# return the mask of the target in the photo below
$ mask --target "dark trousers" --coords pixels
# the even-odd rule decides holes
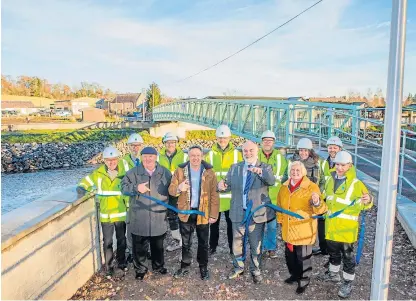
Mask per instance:
[[[325,237],[325,219],[318,219],[318,231],[319,247],[321,251],[321,253],[325,254],[328,253],[326,240]]]
[[[179,228],[179,221],[178,214],[175,212],[171,210],[168,210],[167,217],[168,217],[169,227],[171,231],[178,230]],[[178,199],[179,198],[170,196],[169,199],[169,204],[175,207],[177,207],[177,203]]]
[[[182,256],[181,267],[184,268],[188,267],[191,263],[192,257],[192,253],[191,249],[192,243],[192,238],[194,230],[196,230],[197,237],[198,241],[197,256],[197,261],[200,267],[207,267],[208,263],[208,246],[209,228],[209,224],[197,225],[197,215],[192,213],[186,223],[181,221],[180,222],[180,231],[182,238]]]
[[[293,278],[297,280],[299,286],[303,287],[308,285],[310,281],[310,275],[312,271],[312,265],[311,261],[312,251],[312,245],[303,245],[293,246],[293,250],[290,249],[286,243],[285,246],[285,254],[286,262],[289,272]]]
[[[103,236],[103,246],[105,262],[105,268],[108,269],[113,267],[113,240],[114,228],[116,233],[117,246],[116,255],[116,259],[119,265],[125,264],[126,262],[125,252],[126,248],[126,235],[125,237],[126,229],[126,222],[116,222],[112,223],[108,222],[102,222],[101,224]]]
[[[216,222],[210,225],[210,232],[209,245],[210,249],[216,249],[218,245],[219,239],[219,231],[221,216],[224,212],[227,225],[227,235],[230,252],[232,252],[233,237],[232,224],[231,220],[229,217],[229,210],[221,213],[220,211],[218,218]]]
[[[354,280],[356,261],[354,255],[354,247],[352,243],[337,242],[335,241],[327,240],[327,246],[329,255],[330,269],[338,266],[338,270],[342,261],[343,265],[344,278],[353,278],[345,280]],[[349,275],[345,275],[346,272]]]
[[[152,267],[153,271],[157,271],[164,267],[164,242],[165,234],[158,236],[141,236],[132,234],[133,249],[133,261],[136,272],[141,273],[145,273],[148,271],[147,260],[147,255],[149,248],[149,243],[150,245]]]

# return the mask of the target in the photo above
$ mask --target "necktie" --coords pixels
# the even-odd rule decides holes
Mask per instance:
[[[140,161],[137,157],[135,161],[136,166],[139,166],[140,165]]]
[[[247,169],[246,180],[244,190],[244,195],[247,195],[250,187],[252,175],[252,172],[248,170]],[[251,168],[252,166],[253,165],[248,165],[248,168]]]

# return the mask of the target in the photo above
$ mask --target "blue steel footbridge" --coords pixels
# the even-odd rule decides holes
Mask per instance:
[[[294,147],[299,137],[308,137],[314,141],[320,150],[330,136],[336,135],[341,138],[346,148],[353,156],[355,165],[364,172],[378,180],[380,176],[384,120],[380,118],[371,118],[367,116],[377,116],[376,109],[364,108],[360,105],[283,100],[264,100],[258,99],[240,100],[218,99],[193,99],[189,100],[181,100],[160,105],[153,109],[153,122],[174,121],[181,121],[206,126],[214,129],[223,123],[229,126],[233,134],[259,142],[262,132],[269,129],[276,134],[276,147]],[[413,174],[416,169],[416,132],[404,128],[401,133],[401,140],[402,146],[400,158],[399,184],[398,193],[403,194],[416,201],[416,178]],[[408,123],[414,122],[415,114],[410,110]],[[378,109],[379,113],[383,113],[382,109]]]

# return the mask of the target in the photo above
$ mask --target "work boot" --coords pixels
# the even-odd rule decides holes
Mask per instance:
[[[268,253],[269,257],[273,259],[273,258],[277,258],[278,256],[276,251],[275,250],[272,250],[268,251]]]
[[[228,279],[233,279],[237,278],[244,273],[244,270],[242,269],[234,269],[232,273],[228,276]]]
[[[162,267],[156,270],[155,271],[155,272],[160,274],[163,275],[167,274],[168,271],[167,270],[165,267]]]
[[[125,272],[129,271],[128,270],[127,264],[119,264],[118,267],[119,269]]]
[[[253,281],[256,285],[257,284],[261,283],[263,279],[262,275],[258,274],[260,275],[252,275]]]
[[[326,282],[334,282],[336,283],[340,281],[341,279],[339,273],[329,272],[331,271],[327,271],[323,274],[317,276],[318,280]]]
[[[352,281],[348,281],[344,280],[338,292],[338,296],[342,298],[346,298],[350,297],[352,289]]]
[[[138,280],[143,280],[147,272],[138,272],[136,271],[135,279],[136,278]]]
[[[205,266],[201,267],[200,266],[200,271],[201,279],[204,280],[208,280],[210,277],[210,275],[207,267]]]
[[[297,293],[295,294],[303,294],[305,292],[307,285],[303,286],[298,285],[298,286],[295,292]]]
[[[312,255],[317,255],[321,254],[321,249],[318,247],[314,247],[312,250]]]
[[[215,254],[216,252],[216,248],[210,248],[209,251],[209,256],[211,256]],[[232,254],[232,251],[230,251],[230,254]]]
[[[292,284],[297,282],[297,279],[293,276],[291,276],[283,281],[287,284]]]
[[[169,253],[170,252],[180,249],[182,246],[182,242],[183,241],[174,239],[167,247],[166,249]]]
[[[189,274],[189,270],[190,269],[186,268],[181,267],[180,269],[175,272],[174,277],[175,278],[179,278],[187,276]]]
[[[108,268],[106,268],[106,270],[105,275],[107,279],[110,279],[114,274],[114,268],[112,267]]]

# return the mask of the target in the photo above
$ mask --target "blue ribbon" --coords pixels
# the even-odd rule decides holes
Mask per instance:
[[[200,215],[205,217],[205,213],[201,211],[197,210],[181,210],[158,199],[144,194],[140,194],[140,196],[141,196],[148,199],[153,201],[160,205],[161,205],[177,213],[189,215],[194,214]]]
[[[361,262],[360,261],[362,255],[362,251],[364,246],[365,228],[366,224],[365,226],[366,213],[367,212],[363,211],[361,216],[360,227],[360,232],[358,242],[356,258],[356,263],[357,265]]]
[[[246,248],[248,237],[249,228],[250,222],[255,212],[265,207],[269,207],[275,211],[300,219],[305,219],[304,217],[292,211],[287,210],[273,204],[263,204],[257,207],[252,211],[250,213],[249,209],[251,209],[253,204],[251,199],[248,204],[247,210],[243,221],[242,221],[241,225],[245,225],[245,231],[243,239],[243,255],[235,260],[240,261],[244,261],[246,258]],[[360,230],[356,259],[357,265],[360,261],[361,255],[364,244],[365,226],[365,210],[361,213],[363,214],[361,219]],[[348,208],[352,206],[356,203],[356,199],[344,208],[329,215],[323,216],[313,216],[310,218],[319,219],[334,218],[338,216]]]

